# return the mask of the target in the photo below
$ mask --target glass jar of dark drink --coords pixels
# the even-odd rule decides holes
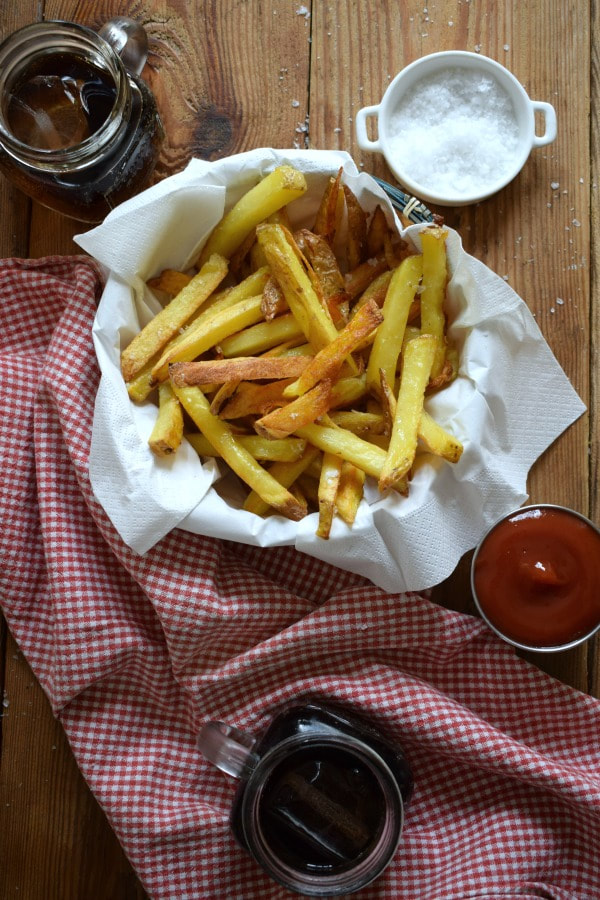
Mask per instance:
[[[277,716],[262,736],[255,738],[219,722],[206,723],[197,742],[202,753],[222,770],[241,779],[231,812],[231,826],[237,840],[250,852],[270,876],[289,889],[308,896],[333,896],[355,892],[377,878],[390,862],[398,846],[403,823],[404,807],[412,793],[412,774],[403,753],[367,722],[337,708],[312,703],[288,707]]]
[[[25,193],[42,204],[77,220],[92,223],[100,222],[112,208],[148,185],[165,137],[154,98],[144,81],[133,72],[126,70],[120,57],[104,39],[90,29],[74,23],[46,21],[24,27],[7,38],[0,47],[0,170]]]

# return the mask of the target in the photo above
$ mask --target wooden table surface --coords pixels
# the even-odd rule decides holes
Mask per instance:
[[[529,481],[531,500],[566,504],[600,522],[598,417],[600,310],[598,294],[598,122],[593,100],[598,98],[598,4],[586,0],[404,0],[148,0],[9,0],[2,3],[1,37],[37,18],[73,20],[96,28],[113,15],[126,12],[146,25],[151,50],[144,75],[156,95],[168,138],[155,177],[160,178],[180,170],[193,155],[209,160],[261,146],[339,148],[349,151],[364,170],[393,181],[381,157],[358,151],[354,119],[360,107],[378,102],[392,77],[405,65],[427,53],[453,48],[483,53],[508,66],[533,98],[553,103],[558,116],[558,139],[550,147],[534,150],[520,177],[495,197],[477,206],[443,210],[445,221],[461,233],[465,248],[505,279],[529,305],[550,346],[589,410],[536,462]],[[0,625],[0,687],[4,697],[0,723],[0,897],[28,900],[119,900],[147,897],[104,816],[77,769],[65,737],[25,659],[3,621]],[[71,237],[83,227],[30,202],[0,177],[0,244],[2,257],[36,257],[79,252]],[[535,664],[581,691],[600,697],[598,641],[562,654],[529,657]],[[435,590],[435,599],[447,606],[472,612],[465,558],[453,576]]]

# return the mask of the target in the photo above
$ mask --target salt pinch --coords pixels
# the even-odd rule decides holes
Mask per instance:
[[[390,126],[390,147],[399,168],[413,181],[451,199],[483,192],[511,174],[519,142],[519,132],[512,101],[494,77],[462,67],[444,69],[422,80],[403,96],[391,117]]]

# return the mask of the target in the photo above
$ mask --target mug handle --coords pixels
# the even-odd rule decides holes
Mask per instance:
[[[358,145],[362,150],[373,151],[381,151],[381,147],[379,139],[375,141],[370,140],[367,133],[366,122],[369,117],[378,117],[380,105],[374,105],[361,108],[356,115],[356,132]]]
[[[219,769],[225,773],[237,778],[247,777],[255,767],[259,759],[258,755],[252,751],[256,742],[254,737],[234,727],[219,721],[208,721],[201,729],[196,742],[197,747],[202,754]]]
[[[541,136],[534,133],[533,146],[538,147],[546,145],[555,140],[557,133],[557,122],[556,113],[553,106],[548,103],[540,101],[530,101],[535,115],[536,111],[542,113],[544,121],[544,132]]]

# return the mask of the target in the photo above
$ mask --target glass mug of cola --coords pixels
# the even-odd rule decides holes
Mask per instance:
[[[231,811],[231,827],[238,841],[273,879],[292,891],[309,896],[333,896],[355,892],[377,878],[390,863],[400,840],[406,804],[412,794],[412,775],[405,755],[370,724],[341,709],[313,703],[289,706],[279,713],[261,736],[255,737],[221,722],[208,722],[202,729],[197,740],[199,751],[222,771],[240,780]]]
[[[164,140],[163,128],[152,93],[139,74],[146,57],[145,50],[132,55],[133,40],[110,41],[110,35],[124,34],[123,28],[97,32],[74,22],[44,21],[26,26],[13,33],[0,46],[0,171],[26,194],[42,204],[72,218],[89,223],[99,223],[113,207],[148,185]],[[129,23],[146,39],[144,30],[126,18],[112,22]]]

